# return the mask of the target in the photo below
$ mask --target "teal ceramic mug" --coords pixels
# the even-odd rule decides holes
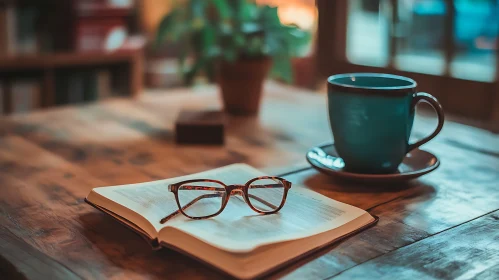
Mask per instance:
[[[330,122],[336,149],[340,157],[344,160],[346,170],[359,173],[394,173],[408,152],[426,143],[436,136],[442,128],[444,123],[444,112],[436,98],[427,93],[416,92],[417,83],[413,80],[405,77],[387,74],[367,73],[346,74],[334,75],[328,78],[328,106]],[[436,110],[438,117],[438,126],[432,134],[416,143],[410,144],[409,139],[414,121],[416,105],[423,100],[428,103]]]

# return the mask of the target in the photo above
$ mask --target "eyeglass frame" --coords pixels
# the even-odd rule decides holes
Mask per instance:
[[[192,179],[168,185],[168,190],[174,194],[178,209],[178,210],[160,220],[161,225],[170,219],[180,213],[189,218],[197,220],[202,219],[207,219],[219,215],[225,208],[231,196],[233,191],[236,191],[236,195],[242,193],[243,198],[251,209],[256,212],[264,215],[277,213],[285,204],[288,192],[291,187],[292,183],[283,178],[274,176],[260,176],[252,179],[242,185],[237,184],[229,185],[217,180],[211,179]],[[218,212],[210,215],[199,217],[193,217],[185,213],[183,210],[192,205],[200,199],[199,197],[183,206],[181,206],[178,196],[178,191],[181,186],[190,183],[199,183],[204,182],[218,183],[224,187],[224,193],[225,197],[222,196],[222,204]],[[253,206],[251,203],[248,191],[252,183],[259,180],[265,180],[263,179],[276,180],[283,184],[284,190],[282,200],[279,206],[272,211],[268,212],[260,210]],[[218,187],[191,186],[195,188],[203,188],[203,190],[212,190],[217,191]],[[265,204],[264,202],[260,201],[261,203]]]

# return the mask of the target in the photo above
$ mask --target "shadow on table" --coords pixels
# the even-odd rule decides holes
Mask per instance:
[[[318,186],[332,190],[351,193],[355,193],[359,192],[366,193],[381,193],[398,192],[405,191],[409,189],[412,189],[421,185],[421,181],[416,180],[412,180],[405,182],[393,182],[389,183],[385,182],[370,182],[367,180],[364,182],[354,182],[347,179],[336,177],[332,177],[321,173],[317,173],[310,176],[304,181],[307,186]]]
[[[5,256],[0,255],[0,275],[5,278],[2,279],[18,280],[22,280],[29,279],[21,272],[8,260],[4,257]]]
[[[108,265],[102,263],[97,260],[88,260],[91,261],[96,261],[95,265],[99,267],[105,266],[107,272],[112,271],[116,271],[117,275],[126,271],[130,271],[143,277],[150,277],[154,279],[194,279],[201,274],[206,275],[208,279],[224,279],[225,276],[203,264],[189,257],[176,252],[170,249],[164,248],[158,251],[154,251],[140,235],[134,232],[104,213],[93,212],[78,216],[83,228],[83,234],[93,246],[93,250],[99,250],[101,256],[104,256],[112,265]],[[119,270],[113,269],[112,264],[120,269]],[[113,275],[106,275],[107,278]]]
[[[356,265],[364,259],[371,259],[397,248],[404,246],[428,236],[426,232],[408,226],[403,223],[404,218],[412,213],[411,208],[414,204],[429,202],[436,196],[436,187],[428,184],[421,180],[414,180],[406,183],[395,185],[374,185],[367,183],[354,183],[342,180],[337,180],[320,173],[316,173],[305,177],[299,183],[315,191],[334,199],[366,210],[380,217],[379,224],[330,245],[316,252],[273,274],[271,279],[279,279],[285,276],[298,279],[307,278],[318,278],[326,273],[332,276]],[[413,239],[397,239],[396,236],[410,235]],[[319,266],[325,271],[316,271]],[[386,203],[387,207],[383,207]]]
[[[436,188],[420,180],[415,180],[403,183],[391,184],[373,184],[368,182],[364,183],[356,182],[350,182],[343,180],[339,180],[320,173],[316,173],[302,179],[300,183],[317,192],[336,200],[367,210],[379,205],[384,204],[397,199],[403,199],[408,196],[413,197],[418,197],[418,200],[430,200],[436,195]]]

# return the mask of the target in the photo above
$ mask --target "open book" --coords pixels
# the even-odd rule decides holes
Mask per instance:
[[[86,201],[97,208],[111,215],[143,236],[156,246],[168,247],[186,254],[220,269],[237,278],[254,278],[273,270],[303,255],[319,249],[343,237],[347,236],[375,223],[378,220],[363,210],[331,199],[298,185],[294,185],[289,191],[284,207],[276,214],[262,215],[253,211],[239,195],[231,197],[224,211],[217,216],[208,219],[194,220],[179,214],[162,224],[160,220],[178,210],[174,194],[168,191],[168,185],[190,179],[215,179],[228,184],[243,184],[252,178],[266,175],[261,172],[245,164],[236,164],[200,173],[164,180],[128,185],[94,188],[87,197]]]

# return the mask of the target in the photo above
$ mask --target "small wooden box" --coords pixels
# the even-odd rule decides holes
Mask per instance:
[[[176,142],[180,144],[197,144],[220,145],[224,145],[224,138],[226,121],[224,113],[220,111],[204,111],[182,110],[176,120]]]

